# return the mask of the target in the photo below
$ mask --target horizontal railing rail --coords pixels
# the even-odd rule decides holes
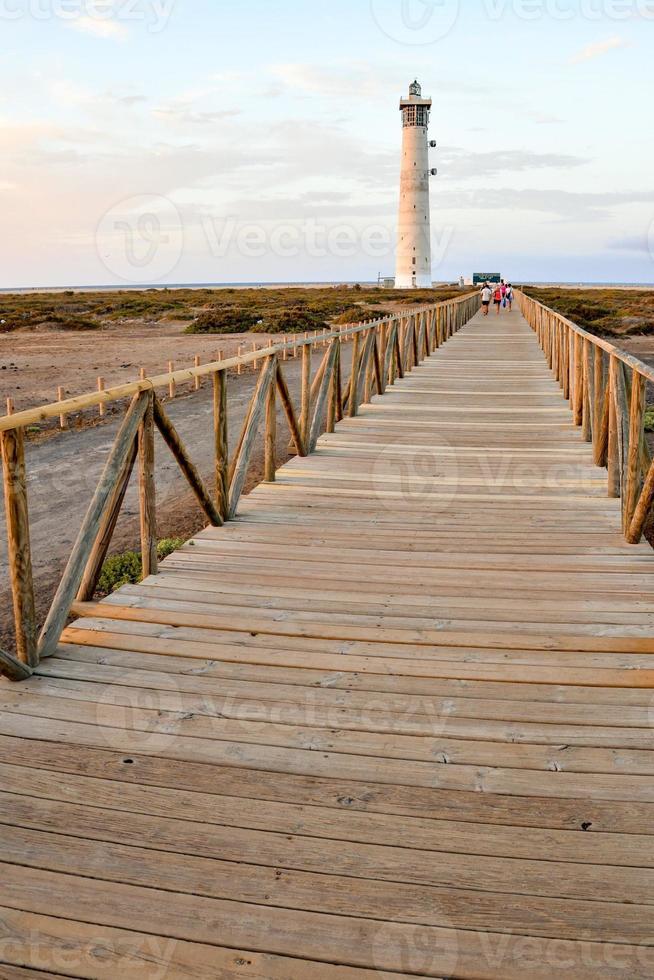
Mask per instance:
[[[155,431],[174,457],[208,520],[216,527],[235,517],[260,429],[264,427],[264,480],[274,483],[276,471],[277,398],[283,408],[296,454],[306,456],[314,451],[321,431],[331,432],[341,418],[357,416],[360,405],[385,391],[455,334],[479,310],[480,298],[476,291],[450,300],[286,344],[276,344],[241,356],[152,377],[60,401],[0,418],[0,445],[2,453],[6,522],[16,645],[15,654],[0,650],[0,671],[14,681],[29,677],[42,658],[54,654],[70,614],[82,615],[90,608],[133,472],[138,471],[142,577],[157,573],[157,537],[155,459]],[[126,399],[131,399],[42,628],[38,634],[33,579],[25,453],[25,428],[47,419]],[[213,378],[213,432],[214,486],[209,490],[167,412],[157,391],[202,377]],[[262,364],[234,453],[229,453],[227,380],[230,369],[258,363]],[[299,407],[295,407],[284,376],[284,354],[300,346],[302,357]],[[352,340],[349,381],[343,375],[342,343]],[[327,345],[320,364],[312,378],[312,349]]]
[[[561,314],[520,291],[518,296],[523,314],[534,331],[556,379],[570,403],[575,424],[581,427],[585,440],[592,443],[595,464],[607,469],[608,496],[621,500],[623,534],[628,543],[637,544],[641,541],[654,505],[654,464],[646,441],[645,422],[647,383],[654,383],[654,369],[606,340],[588,332]]]

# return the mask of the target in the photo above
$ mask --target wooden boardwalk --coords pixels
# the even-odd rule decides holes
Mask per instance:
[[[516,312],[485,320],[480,315],[393,388],[320,440],[316,455],[291,462],[244,500],[237,521],[199,534],[141,586],[125,588],[67,629],[57,652],[23,685],[0,687],[0,848],[0,961],[2,977],[51,974],[96,977],[226,977],[326,980],[403,976],[479,978],[642,978],[654,976],[654,610],[654,556],[649,546],[622,543],[619,501],[607,498],[605,473],[597,468],[526,321]]]

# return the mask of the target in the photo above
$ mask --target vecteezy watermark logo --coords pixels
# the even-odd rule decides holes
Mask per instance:
[[[117,203],[103,216],[96,229],[96,245],[99,257],[109,271],[127,282],[138,284],[146,284],[156,282],[172,272],[180,261],[184,245],[184,233],[181,215],[173,203],[167,198],[156,195],[138,195]]]
[[[459,473],[458,461],[453,449],[448,442],[428,429],[429,445],[408,447],[400,441],[388,444],[374,460],[371,477],[373,491],[377,505],[386,510],[396,511],[403,505],[418,508],[422,507],[432,515],[437,511],[443,512],[449,508],[458,491]]]
[[[177,940],[127,933],[80,924],[76,930],[76,937],[73,943],[67,935],[65,929],[59,929],[56,923],[40,932],[35,929],[28,931],[18,922],[19,914],[12,911],[4,914],[0,929],[0,955],[2,961],[28,964],[31,969],[66,976],[141,976],[146,980],[164,980],[169,977],[178,944]]]
[[[399,43],[409,45],[423,45],[432,44],[446,37],[454,27],[458,19],[460,8],[460,0],[371,0],[371,10],[374,21],[386,36]]]
[[[438,921],[438,928],[413,925],[409,923],[389,922],[380,927],[373,936],[372,951],[373,963],[381,980],[390,980],[399,973],[409,975],[448,977],[455,975],[459,957],[459,949],[457,933],[448,917],[440,914],[432,903],[430,909],[433,919]]]
[[[654,218],[649,226],[647,238],[648,247],[650,256],[654,263]]]
[[[181,736],[193,721],[196,713],[185,709],[184,701],[172,675],[162,675],[159,689],[116,688],[109,684],[95,705],[96,723],[102,730],[105,742],[111,748],[123,752],[137,753],[155,749],[170,742],[170,738]]]
[[[124,29],[133,24],[145,25],[149,33],[159,33],[166,27],[176,0],[0,0],[0,20],[14,21],[28,19],[39,21],[60,20],[99,37],[121,37],[119,26]]]

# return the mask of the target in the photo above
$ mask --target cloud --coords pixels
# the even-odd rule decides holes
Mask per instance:
[[[55,78],[48,84],[48,91],[52,100],[60,106],[80,108],[95,115],[102,110],[112,111],[116,109],[131,108],[148,101],[147,96],[136,92],[119,93],[114,91],[106,91],[102,92],[85,88],[78,83],[64,78]]]
[[[615,239],[609,242],[608,246],[611,250],[650,254],[650,249],[647,237],[644,233],[643,235],[629,236],[619,239]]]
[[[222,120],[240,115],[242,111],[237,109],[229,110],[203,111],[193,110],[190,105],[182,105],[172,104],[158,107],[153,110],[153,117],[185,125],[212,125]]]
[[[482,191],[441,193],[441,204],[449,207],[472,210],[496,210],[502,212],[540,212],[565,221],[576,222],[594,222],[611,217],[616,208],[634,204],[654,204],[654,191],[600,192],[572,192],[554,189],[505,189],[486,189]]]
[[[443,147],[439,153],[439,173],[446,178],[459,180],[480,177],[493,177],[505,173],[513,173],[531,171],[538,169],[579,167],[589,162],[587,159],[566,154],[544,153],[517,150],[493,151],[477,153],[462,149]]]
[[[570,58],[569,64],[574,65],[586,62],[602,56],[613,50],[628,47],[630,42],[618,36],[613,36],[611,38],[589,45]]]
[[[410,78],[404,68],[391,68],[386,64],[377,66],[369,63],[358,63],[325,67],[301,63],[285,63],[270,66],[273,81],[266,94],[270,96],[277,96],[285,92],[303,93],[341,100],[354,98],[378,103],[381,97],[395,86],[395,94],[397,98],[407,90]],[[432,77],[431,88],[440,95],[450,94],[478,95],[489,91],[489,85],[479,85],[466,81]]]
[[[70,26],[74,29],[80,32],[85,33],[98,38],[117,41],[123,41],[127,39],[129,34],[125,26],[113,19],[102,19],[86,16],[76,18],[70,22]]]
[[[539,125],[551,125],[560,124],[565,121],[561,118],[553,115],[547,114],[536,113],[529,116],[531,121]]]

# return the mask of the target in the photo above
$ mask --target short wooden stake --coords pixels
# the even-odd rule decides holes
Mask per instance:
[[[104,391],[105,387],[105,383],[103,377],[97,377],[97,388],[98,392]],[[101,402],[98,407],[98,412],[100,417],[104,417],[105,413],[105,405]]]
[[[59,423],[60,429],[64,430],[68,428],[68,423],[67,416],[62,413],[59,417]],[[57,389],[57,400],[60,402],[65,399],[65,392],[63,387],[59,386]]]

